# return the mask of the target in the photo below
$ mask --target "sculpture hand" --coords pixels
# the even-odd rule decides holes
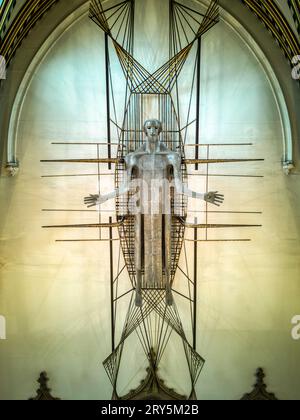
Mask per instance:
[[[210,192],[206,194],[205,195],[204,200],[209,203],[213,204],[219,207],[224,201],[224,195],[220,194],[217,192]]]
[[[105,200],[104,198],[98,195],[91,195],[89,196],[84,198],[84,204],[87,205],[88,208],[90,208],[102,203],[106,201]]]

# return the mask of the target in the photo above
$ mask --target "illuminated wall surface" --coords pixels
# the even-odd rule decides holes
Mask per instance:
[[[69,29],[52,48],[34,75],[23,104],[18,131],[18,154],[22,169],[17,178],[0,178],[0,308],[7,321],[7,341],[0,341],[0,398],[25,399],[34,394],[34,381],[40,371],[48,370],[54,394],[64,399],[107,399],[111,397],[111,387],[101,363],[110,354],[109,261],[108,245],[104,243],[55,243],[55,239],[97,238],[97,231],[47,231],[41,229],[41,225],[98,222],[96,213],[48,213],[40,209],[84,209],[82,200],[85,195],[97,192],[97,177],[57,178],[40,178],[44,175],[95,173],[96,168],[83,166],[46,166],[39,163],[42,158],[64,158],[95,157],[93,147],[50,146],[51,141],[106,141],[106,125],[103,35],[86,16]],[[268,373],[269,388],[281,399],[300,399],[300,342],[291,338],[291,319],[300,312],[300,217],[300,181],[297,175],[288,177],[282,172],[283,133],[279,112],[268,79],[259,62],[242,40],[224,21],[205,37],[203,47],[201,141],[216,143],[254,142],[255,147],[220,149],[213,151],[216,157],[266,158],[266,163],[213,167],[213,173],[264,175],[264,178],[210,177],[210,189],[224,192],[226,200],[222,210],[259,212],[263,215],[220,215],[211,217],[211,222],[228,223],[263,223],[263,228],[210,233],[212,238],[252,238],[250,243],[202,243],[199,249],[198,351],[207,361],[197,386],[198,399],[239,399],[251,386],[253,373],[258,366],[264,367]],[[147,1],[137,10],[136,31],[136,58],[152,70],[167,60],[168,50],[167,8],[159,0]],[[189,389],[184,360],[174,340],[160,371],[167,384],[183,394]],[[138,375],[121,374],[119,390],[122,395],[137,386],[145,375],[146,361],[137,338],[131,337],[125,363],[127,367],[140,368]],[[186,84],[186,93],[181,96],[182,105],[186,110],[193,61],[187,63],[186,76],[181,81]],[[113,176],[102,176],[103,193],[113,190]],[[193,176],[189,186],[199,191],[203,190],[204,184]],[[102,221],[107,220],[114,203],[107,203]],[[190,202],[190,209],[202,209],[202,204]],[[116,267],[118,263],[118,243],[115,247]],[[188,255],[192,256],[192,244],[187,246]],[[160,15],[154,14],[158,2],[160,6]],[[190,315],[187,306],[186,321]],[[104,166],[103,173],[110,174]]]

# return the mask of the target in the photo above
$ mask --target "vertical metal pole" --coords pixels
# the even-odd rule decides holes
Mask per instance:
[[[199,155],[200,133],[200,103],[201,75],[201,38],[198,39],[197,58],[197,77],[196,98],[196,142],[195,159],[197,160],[199,159]],[[197,163],[195,166],[195,170],[198,170],[199,166]]]
[[[112,344],[112,352],[114,352],[115,348],[115,327],[114,306],[114,278],[113,257],[113,228],[111,227],[109,228],[110,252],[110,273],[111,293],[111,324]],[[110,217],[108,222],[112,223],[112,217]]]
[[[108,157],[110,160],[111,156],[111,130],[110,119],[111,121],[110,112],[110,72],[109,51],[109,38],[107,34],[105,32],[105,56],[106,78],[106,95],[107,117],[107,130],[108,152]],[[108,165],[109,170],[111,170],[112,166],[110,162]]]
[[[135,19],[135,0],[132,0],[131,9],[131,39],[130,52],[132,56],[134,52],[134,37]]]
[[[197,328],[197,285],[198,265],[198,241],[197,243],[198,237],[198,231],[196,227],[194,230],[194,311],[193,315],[194,315],[193,336],[193,348],[196,352],[197,338],[196,330]],[[197,224],[197,218],[195,218],[195,224]]]
[[[210,192],[209,191],[209,173],[210,165],[208,164],[207,163],[206,181],[206,193]],[[208,225],[208,211],[209,207],[208,206],[208,202],[206,202],[206,225]],[[207,146],[207,159],[209,162],[210,156],[210,146]],[[206,240],[208,240],[208,229],[206,226]]]

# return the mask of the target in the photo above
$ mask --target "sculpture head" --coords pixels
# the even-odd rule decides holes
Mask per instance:
[[[155,120],[147,120],[144,125],[144,131],[146,135],[149,139],[157,139],[161,133],[162,131],[162,124],[160,121],[153,119]]]

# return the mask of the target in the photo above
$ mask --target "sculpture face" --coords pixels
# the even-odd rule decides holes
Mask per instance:
[[[157,138],[160,134],[162,130],[162,125],[160,121],[156,120],[149,120],[145,122],[144,127],[145,134],[146,134],[148,138]]]

